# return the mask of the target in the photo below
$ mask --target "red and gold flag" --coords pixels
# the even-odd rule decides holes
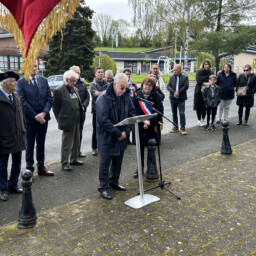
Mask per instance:
[[[1,26],[8,30],[13,35],[18,47],[21,51],[24,60],[23,63],[25,77],[27,80],[33,68],[34,62],[39,55],[40,50],[47,45],[47,44],[57,32],[59,30],[65,25],[68,19],[72,18],[73,15],[81,0],[0,0],[0,22]]]

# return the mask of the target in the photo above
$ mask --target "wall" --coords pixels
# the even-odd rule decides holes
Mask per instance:
[[[252,65],[253,63],[254,58],[256,58],[256,52],[255,54],[249,53],[240,53],[242,54],[235,55],[234,58],[234,63],[233,70],[238,74],[244,73],[243,72],[243,67],[247,64],[248,64]]]

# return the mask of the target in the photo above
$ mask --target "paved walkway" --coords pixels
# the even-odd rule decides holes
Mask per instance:
[[[127,192],[121,192],[111,191],[114,197],[113,201],[108,201],[99,197],[98,193],[38,214],[38,223],[35,228],[28,230],[18,230],[15,223],[0,227],[0,255],[25,255],[155,255],[239,255],[256,255],[256,169],[255,165],[256,147],[256,139],[234,146],[232,156],[222,157],[219,152],[164,170],[164,180],[173,182],[169,188],[183,198],[179,201],[165,190],[157,189],[149,192],[159,197],[160,201],[137,210],[128,207],[123,203],[128,199],[136,195],[138,188],[138,181],[134,180],[127,183]],[[144,183],[144,188],[150,187],[154,184]]]

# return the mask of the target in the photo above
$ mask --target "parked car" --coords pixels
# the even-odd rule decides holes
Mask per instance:
[[[51,76],[47,78],[48,82],[49,85],[52,90],[58,87],[59,86],[64,84],[63,75],[55,75]]]

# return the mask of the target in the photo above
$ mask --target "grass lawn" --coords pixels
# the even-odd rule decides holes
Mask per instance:
[[[142,74],[144,75],[132,75],[132,80],[136,83],[141,83],[143,79],[148,75],[146,74]],[[188,76],[190,81],[195,81],[195,73],[189,73]],[[170,76],[171,75],[162,75],[161,77],[164,79],[165,83],[168,83]]]
[[[144,51],[152,49],[153,48],[145,48],[140,47],[136,48],[117,48],[117,53],[118,52],[123,52],[132,53]],[[105,51],[112,52],[112,47],[98,47],[93,49],[96,51]],[[116,49],[114,48],[113,47],[113,52],[116,52]]]

